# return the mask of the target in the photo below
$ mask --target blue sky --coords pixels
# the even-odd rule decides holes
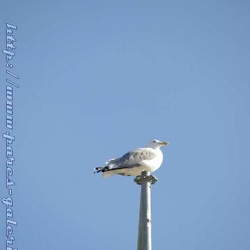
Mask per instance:
[[[246,250],[250,249],[249,150],[249,106],[249,79],[250,51],[249,44],[250,4],[246,1],[130,1],[59,1],[45,1],[41,2],[33,1],[18,2],[14,1],[2,1],[0,25],[1,37],[1,49],[5,49],[5,24],[9,23],[19,26],[13,35],[17,38],[13,72],[19,75],[20,89],[14,89],[14,128],[12,132],[17,138],[13,145],[15,158],[13,179],[16,184],[13,190],[13,204],[14,217],[18,224],[14,229],[15,248],[28,250],[77,249],[136,249],[140,190],[131,177],[117,176],[104,180],[98,175],[92,174],[93,168],[101,165],[108,159],[120,156],[131,149],[143,146],[153,138],[170,141],[170,145],[164,149],[164,164],[155,174],[159,180],[152,188],[152,220],[153,248],[160,250],[237,250]],[[0,126],[2,133],[7,131],[5,127],[5,57],[1,52],[1,95]],[[1,138],[1,198],[8,196],[5,186],[5,141]],[[0,248],[5,248],[5,205],[0,205]]]

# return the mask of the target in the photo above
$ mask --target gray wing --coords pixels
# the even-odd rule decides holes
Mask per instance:
[[[112,159],[107,162],[105,166],[110,170],[116,169],[129,168],[136,167],[141,165],[140,163],[145,160],[150,160],[157,156],[154,150],[150,148],[141,148],[134,150],[130,151],[121,157],[119,158]]]

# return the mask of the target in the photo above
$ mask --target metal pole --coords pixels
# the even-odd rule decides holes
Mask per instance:
[[[137,176],[134,180],[137,184],[141,185],[140,207],[139,219],[138,234],[137,250],[152,250],[151,228],[151,185],[155,183],[157,180],[157,178],[146,171],[143,171],[140,176]]]

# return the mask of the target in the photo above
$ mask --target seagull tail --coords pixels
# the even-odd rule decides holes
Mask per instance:
[[[106,178],[116,174],[118,172],[115,170],[110,171],[108,166],[103,166],[105,167],[97,167],[93,170],[95,170],[94,173],[97,173],[101,172],[103,173],[102,178]]]
[[[103,173],[102,178],[106,178],[116,174],[116,172],[114,171],[107,171]]]

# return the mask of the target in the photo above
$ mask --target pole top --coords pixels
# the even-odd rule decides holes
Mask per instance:
[[[139,185],[141,185],[143,181],[144,182],[148,182],[152,185],[156,183],[158,179],[153,175],[150,175],[150,172],[146,171],[142,171],[141,175],[135,177],[134,181]]]

